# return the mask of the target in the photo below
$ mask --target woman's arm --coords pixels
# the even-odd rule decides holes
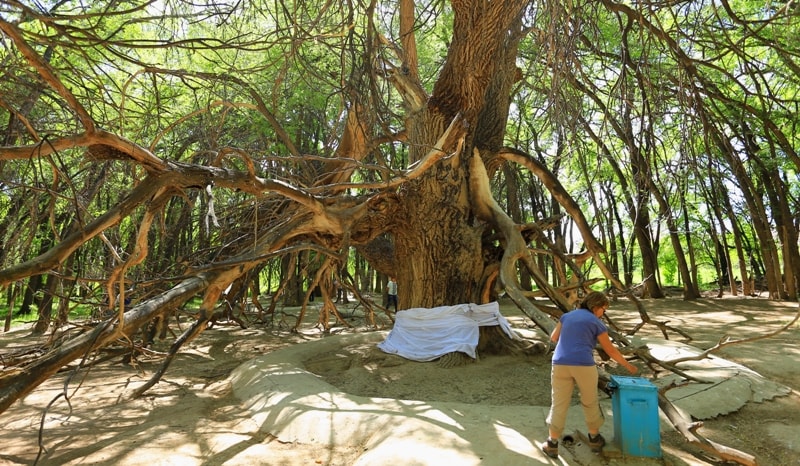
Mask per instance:
[[[559,339],[562,326],[561,322],[558,322],[555,328],[551,334],[550,336],[550,340],[554,343],[556,343]]]
[[[628,370],[631,374],[635,374],[639,371],[636,367],[629,363],[611,341],[607,332],[598,335],[597,339],[603,349],[610,357]]]

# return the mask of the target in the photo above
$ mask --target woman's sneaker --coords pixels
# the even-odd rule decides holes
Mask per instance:
[[[595,437],[589,433],[588,438],[589,439],[588,444],[591,450],[596,453],[601,451],[606,442],[602,435],[598,433]]]
[[[541,444],[541,448],[544,453],[551,458],[558,458],[558,441],[553,441],[549,439]]]

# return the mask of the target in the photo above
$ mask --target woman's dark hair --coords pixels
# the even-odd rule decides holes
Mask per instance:
[[[590,311],[599,306],[601,307],[609,304],[609,300],[603,292],[593,291],[584,297],[579,306],[581,308],[590,310]]]

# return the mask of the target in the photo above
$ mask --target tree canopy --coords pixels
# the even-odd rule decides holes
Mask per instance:
[[[84,303],[107,311],[105,323],[73,335],[55,351],[0,379],[0,412],[60,367],[201,297],[196,324],[181,337],[184,341],[202,330],[219,308],[262,293],[303,303],[319,286],[327,311],[336,313],[328,292],[337,276],[354,292],[375,291],[389,274],[398,277],[400,308],[489,301],[504,291],[544,332],[553,329],[552,317],[570,309],[577,295],[595,284],[621,293],[663,298],[666,285],[679,286],[685,299],[697,298],[707,279],[734,293],[764,290],[774,299],[797,299],[800,278],[798,176],[799,9],[794,2],[714,1],[661,2],[476,0],[373,2],[291,1],[263,2],[114,1],[92,4],[65,0],[56,2],[0,1],[0,111],[4,125],[0,143],[0,280],[11,315],[16,303],[39,312],[35,332],[65,328],[71,308]]]

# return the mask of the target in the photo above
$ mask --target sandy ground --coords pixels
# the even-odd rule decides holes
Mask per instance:
[[[283,323],[251,323],[248,329],[221,324],[209,329],[184,349],[160,382],[139,399],[128,399],[129,393],[156,372],[160,359],[158,353],[125,366],[116,358],[87,370],[63,372],[0,415],[0,464],[78,465],[309,465],[387,464],[385,458],[370,460],[369,442],[339,443],[331,440],[349,428],[373,429],[390,438],[393,425],[370,426],[371,414],[362,414],[352,424],[325,425],[298,415],[292,427],[299,433],[291,437],[270,427],[278,422],[268,414],[260,417],[258,409],[237,391],[230,374],[242,373],[242,365],[274,353],[279,358],[271,363],[287,374],[303,372],[287,361],[291,353],[303,370],[344,393],[407,408],[435,402],[460,416],[462,429],[450,429],[454,439],[414,437],[414,443],[398,443],[394,464],[460,464],[431,456],[430,462],[403,462],[403,448],[419,450],[444,441],[462,444],[484,465],[499,464],[490,452],[482,456],[475,453],[498,443],[496,437],[511,439],[499,447],[519,450],[517,464],[549,464],[531,452],[547,427],[532,424],[525,412],[543,413],[549,403],[549,356],[484,356],[472,365],[445,369],[434,363],[417,363],[380,352],[373,343],[381,339],[365,321],[362,310],[341,309],[352,328],[334,327],[332,335],[324,334],[314,325],[318,315],[312,311],[298,333],[289,332],[295,310],[287,310]],[[788,395],[761,402],[749,401],[733,413],[706,420],[700,432],[711,440],[753,454],[761,465],[800,465],[800,328],[796,325],[789,330],[769,339],[727,347],[716,355],[744,365],[793,390]],[[704,349],[713,345],[726,335],[739,339],[765,334],[790,321],[797,311],[797,303],[779,303],[760,298],[727,297],[687,303],[677,299],[644,302],[652,318],[686,330],[692,337],[690,344]],[[663,459],[656,461],[604,456],[570,464],[626,464],[721,465],[686,444],[677,432],[662,428]],[[612,304],[609,315],[625,330],[640,322],[632,304],[621,300]],[[502,312],[524,336],[544,338],[512,305],[502,302]],[[0,353],[5,354],[27,344],[25,330],[0,335]],[[485,418],[504,420],[507,433],[487,432],[496,438],[490,441],[477,435]],[[390,330],[386,316],[376,316],[380,332]],[[639,334],[661,337],[661,331],[648,325]],[[311,348],[327,339],[323,350],[296,352],[292,348]],[[316,390],[309,384],[287,389],[298,392]],[[156,342],[156,350],[166,351],[171,341]],[[365,334],[366,340],[347,338],[350,334]],[[626,374],[611,365],[607,370],[613,374]],[[329,409],[345,411],[345,407],[331,403]],[[570,413],[580,419],[580,410],[575,406]],[[670,334],[668,338],[686,342],[678,334]],[[654,375],[639,363],[645,377]],[[567,428],[583,429],[577,420]],[[317,394],[327,400],[335,398],[329,393]],[[523,447],[512,443],[525,437]],[[325,439],[311,440],[309,432]],[[279,361],[286,354],[285,368]]]

